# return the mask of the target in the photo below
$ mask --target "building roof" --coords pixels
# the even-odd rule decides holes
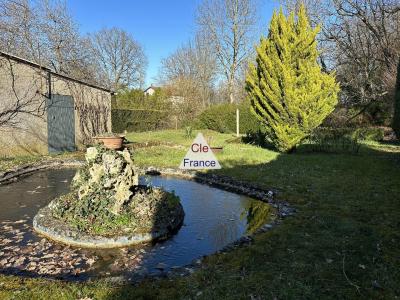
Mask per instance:
[[[144,92],[148,91],[150,89],[154,89],[158,88],[158,87],[151,85],[149,87],[144,90]]]
[[[110,89],[82,81],[66,75],[60,74],[51,70],[51,69],[45,66],[38,64],[34,62],[14,55],[1,51],[0,52],[0,56],[16,61],[20,63],[26,64],[32,67],[34,67],[45,71],[57,77],[75,82],[81,84],[97,89],[114,94],[114,91],[111,91]]]

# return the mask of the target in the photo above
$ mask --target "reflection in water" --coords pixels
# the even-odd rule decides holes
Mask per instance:
[[[252,234],[259,228],[266,223],[272,218],[272,207],[260,201],[251,201],[243,211],[241,217],[245,216],[247,221],[247,233]]]
[[[97,250],[74,248],[52,242],[42,238],[32,231],[31,223],[34,215],[53,198],[69,191],[69,183],[76,170],[62,169],[44,171],[5,186],[0,186],[0,201],[2,209],[0,211],[0,272],[7,273],[30,272],[30,276],[36,274],[66,278],[73,276],[85,279],[91,276],[130,275],[148,271],[155,272],[161,263],[164,269],[189,264],[196,258],[213,253],[247,233],[251,233],[270,219],[271,209],[267,204],[246,197],[190,181],[169,177],[150,177],[151,185],[161,186],[170,191],[174,190],[181,200],[185,213],[184,224],[177,233],[168,240],[151,245],[141,245],[121,249]],[[142,178],[142,184],[146,179]]]
[[[238,227],[236,226],[231,226],[231,224],[227,223],[220,223],[210,230],[209,235],[210,233],[210,238],[212,241],[214,247],[214,251],[218,251],[217,250],[222,248],[230,242],[236,240],[238,236],[241,237],[238,233]]]

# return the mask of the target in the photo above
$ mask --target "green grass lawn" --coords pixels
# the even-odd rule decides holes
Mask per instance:
[[[224,151],[217,156],[223,168],[215,172],[276,189],[278,199],[287,201],[298,210],[295,216],[285,219],[283,223],[269,232],[257,235],[254,244],[226,254],[214,255],[206,259],[204,268],[187,277],[170,280],[148,280],[137,285],[118,286],[100,281],[83,284],[52,281],[41,279],[25,279],[9,276],[0,276],[0,299],[77,299],[87,297],[94,299],[125,299],[134,298],[151,299],[155,298],[172,299],[176,298],[223,299],[338,299],[350,298],[371,299],[395,299],[400,297],[400,145],[365,144],[358,155],[342,154],[307,153],[281,154],[254,146],[228,142],[234,136],[208,132],[204,135],[214,135],[213,145],[224,145]],[[192,139],[185,139],[183,130],[128,134],[128,139],[135,142],[156,141],[170,142],[172,144],[136,149],[135,162],[142,165],[177,167],[185,154]]]

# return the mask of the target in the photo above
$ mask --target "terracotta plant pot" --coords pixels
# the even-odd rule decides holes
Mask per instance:
[[[221,146],[219,147],[210,147],[212,151],[212,152],[216,154],[217,153],[221,153],[223,151],[223,147]]]
[[[102,142],[107,149],[117,150],[122,148],[122,146],[124,138],[123,136],[112,136],[108,137],[104,136],[105,137],[100,136],[98,137],[94,137],[94,139],[99,141]]]

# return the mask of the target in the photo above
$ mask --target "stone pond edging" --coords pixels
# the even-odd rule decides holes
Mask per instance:
[[[277,191],[271,190],[267,190],[255,184],[244,181],[237,180],[227,176],[184,170],[169,168],[158,168],[150,166],[151,167],[140,168],[141,173],[147,175],[151,175],[172,176],[194,181],[228,191],[247,196],[267,203],[277,209],[278,215],[280,217],[284,217],[293,214],[295,211],[286,201],[276,201],[275,196]]]
[[[165,228],[149,233],[137,233],[124,236],[110,237],[94,236],[77,231],[67,224],[53,217],[48,206],[41,208],[33,220],[33,227],[37,232],[50,239],[70,245],[85,248],[96,248],[100,249],[125,247],[137,244],[144,243],[167,238],[171,235],[171,233],[178,229],[182,223],[184,214],[183,211],[182,206],[178,205],[174,216],[173,222],[169,228]]]
[[[0,172],[0,185],[9,183],[15,181],[20,177],[28,175],[37,171],[44,170],[48,169],[81,167],[85,163],[81,160],[71,159],[66,159],[64,160],[51,160],[41,161],[33,163],[23,165],[6,171]]]

